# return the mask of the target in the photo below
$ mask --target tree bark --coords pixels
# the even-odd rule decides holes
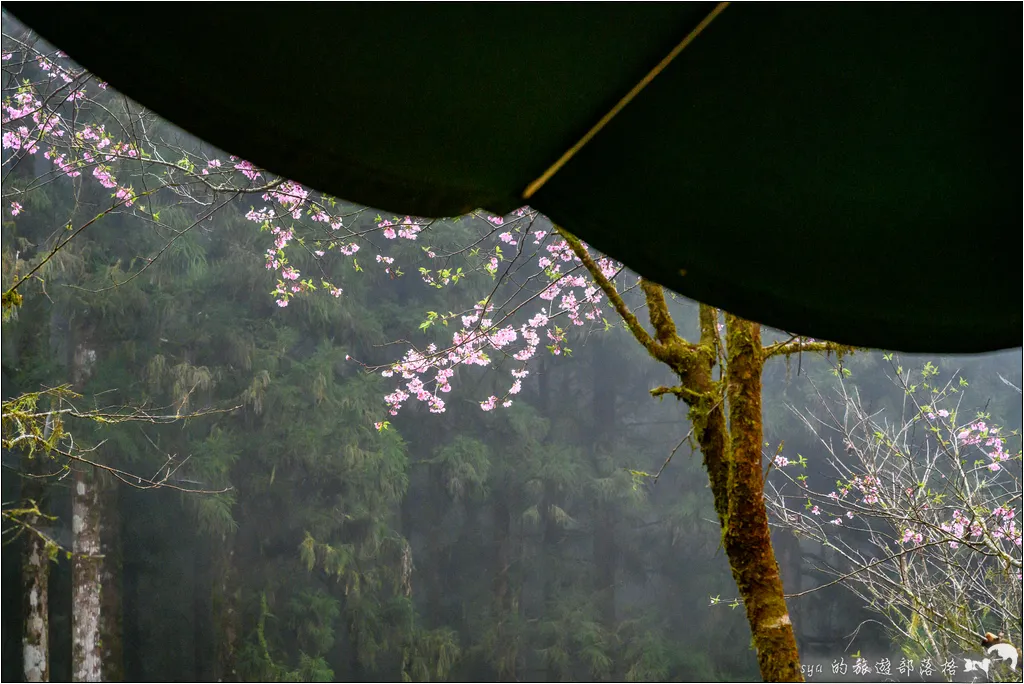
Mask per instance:
[[[798,681],[802,678],[794,632],[786,604],[778,565],[774,553],[764,500],[762,447],[763,443],[762,398],[761,376],[763,365],[760,325],[726,315],[728,364],[727,381],[732,452],[730,462],[728,501],[728,522],[724,529],[723,541],[740,595],[743,599],[758,656],[762,677],[767,681]]]
[[[110,483],[105,486],[96,483],[101,509],[100,518],[102,522],[100,537],[102,558],[100,571],[101,593],[101,611],[100,630],[102,650],[102,680],[108,682],[124,681],[122,606],[122,593],[121,589],[122,573],[121,532],[119,508],[119,489],[115,483]]]
[[[701,449],[723,534],[722,541],[739,594],[743,600],[763,681],[803,681],[795,637],[771,540],[763,494],[761,376],[765,356],[760,341],[760,325],[726,314],[726,385],[715,382],[712,372],[718,357],[717,309],[701,304],[701,342],[697,345],[684,344],[676,335],[659,286],[646,286],[652,319],[662,343],[656,356],[674,369],[681,385],[658,393],[674,393],[688,404],[691,423]]]
[[[94,472],[76,468],[74,475],[74,484],[72,497],[73,545],[72,578],[72,680],[78,682],[101,682],[101,561],[101,520],[100,505]]]
[[[555,227],[596,282],[635,339],[657,360],[669,367],[681,382],[675,387],[660,387],[651,391],[653,396],[673,395],[687,403],[694,437],[700,445],[714,498],[714,504],[723,532],[723,544],[741,597],[744,602],[763,681],[803,681],[796,642],[771,541],[763,495],[762,457],[763,420],[761,410],[761,375],[765,359],[773,353],[790,353],[797,349],[830,348],[830,343],[802,344],[768,352],[760,344],[760,325],[726,314],[726,363],[724,383],[714,381],[713,370],[723,349],[717,327],[719,310],[700,304],[700,340],[696,345],[680,337],[667,305],[663,287],[645,279],[640,282],[654,336],[646,330],[576,236]]]
[[[25,682],[49,682],[49,650],[48,639],[49,621],[48,617],[49,603],[49,568],[50,562],[46,542],[41,536],[30,531],[25,531],[25,551],[22,564],[24,619],[24,631],[22,640],[23,666]],[[39,523],[36,516],[30,516],[25,521],[35,528]]]
[[[26,682],[48,682],[50,677],[49,658],[49,592],[50,558],[46,539],[31,530],[26,530],[24,555],[22,561],[22,573],[24,630],[22,638],[23,674]],[[47,490],[42,480],[28,477],[22,479],[22,498],[34,502],[37,510],[42,510]],[[50,344],[52,349],[61,338],[56,331],[60,329],[60,318],[55,309],[50,313]],[[22,460],[25,473],[40,475],[44,472],[40,465],[41,457],[29,457]],[[44,523],[40,516],[30,515],[24,521],[33,528],[38,529]],[[44,427],[44,438],[49,438],[52,433],[53,421],[48,418]]]
[[[193,575],[193,631],[194,675],[196,681],[215,681],[215,643],[212,605],[214,589],[212,583],[212,550],[210,540],[205,536],[197,534],[194,538]]]
[[[240,616],[238,610],[240,594],[235,563],[235,535],[224,535],[218,554],[215,584],[212,603],[215,618],[216,642],[216,653],[215,666],[216,681],[225,682],[239,681],[235,662],[240,630]]]
[[[787,530],[775,530],[773,537],[773,548],[777,549],[777,555],[784,583],[790,594],[800,593],[803,589],[802,580],[802,573],[803,557],[800,543],[796,536]],[[802,618],[806,611],[807,606],[802,606],[798,603],[791,607],[790,613],[794,626],[798,645],[802,643],[803,638],[807,633],[807,626]]]
[[[617,574],[620,558],[620,551],[616,536],[614,503],[598,499],[593,502],[592,516],[596,524],[593,533],[592,552],[594,568],[594,592],[601,624],[607,635],[615,635],[618,626],[616,612]],[[592,384],[591,420],[589,426],[590,447],[596,477],[603,477],[607,475],[603,461],[607,456],[608,443],[615,437],[609,432],[616,420],[616,395],[617,379],[613,375],[617,360],[611,357],[608,340],[598,338],[592,343],[595,347],[592,353],[590,373]],[[601,681],[618,681],[623,679],[623,672],[617,672],[614,668],[606,675],[601,676]],[[592,672],[591,677],[599,676]]]
[[[494,513],[496,559],[496,572],[494,588],[495,619],[497,623],[497,666],[499,682],[516,682],[517,645],[516,641],[517,637],[508,633],[507,624],[513,617],[517,607],[514,600],[510,572],[514,557],[511,523],[511,513],[505,501],[499,497],[495,502]]]

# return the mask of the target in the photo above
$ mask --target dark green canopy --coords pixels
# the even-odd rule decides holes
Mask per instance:
[[[760,3],[731,5],[527,202],[599,249],[678,292],[787,331],[859,345],[932,352],[981,352],[1022,344],[1021,4]],[[387,210],[424,216],[453,215],[478,207],[501,213],[524,204],[523,190],[578,140],[716,7],[707,3],[551,4],[371,4],[331,3],[190,5],[11,2],[4,7],[121,91],[191,132],[234,154],[328,193]]]

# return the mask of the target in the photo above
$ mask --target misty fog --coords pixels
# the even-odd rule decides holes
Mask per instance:
[[[3,680],[168,681],[754,681],[760,668],[685,394],[674,372],[643,347],[546,218],[526,208],[503,218],[485,212],[435,222],[359,206],[290,184],[189,136],[123,98],[4,15],[3,286]],[[1020,531],[1010,517],[1021,509],[1022,350],[974,356],[907,355],[835,346],[765,328],[760,343],[792,346],[763,362],[763,473],[772,544],[805,677],[827,681],[887,681],[886,658],[895,681],[971,680],[963,661],[986,656],[976,635],[1005,633],[1004,642],[1021,644]],[[700,305],[667,292],[667,310],[684,341],[714,338],[715,382],[723,383],[731,322],[719,311],[702,327]],[[642,326],[654,335],[638,276],[610,260],[599,264]],[[494,334],[477,353],[421,373],[409,359],[460,346],[460,330]],[[917,263],[910,254],[898,267],[917,269],[930,287],[951,288],[979,274],[966,265]],[[934,659],[936,672],[899,675],[898,664]],[[639,230],[643,208],[620,208],[624,230]],[[912,596],[917,609],[893,602],[892,591]],[[856,569],[875,562],[889,580]],[[994,664],[980,681],[1009,676]],[[890,293],[913,308],[915,293]],[[957,606],[942,592],[956,584]],[[940,669],[952,657],[959,671]]]

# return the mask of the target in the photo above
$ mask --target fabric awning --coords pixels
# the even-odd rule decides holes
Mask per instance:
[[[1021,79],[1019,3],[740,3],[727,7],[676,58],[527,202],[596,247],[681,294],[794,333],[859,345],[913,351],[978,353],[1022,344]],[[332,3],[182,5],[9,2],[4,8],[122,92],[218,147],[327,193],[386,210],[423,216],[456,215],[478,207],[502,213],[527,203],[523,190],[578,140],[716,7],[708,3],[440,3],[436,4]]]

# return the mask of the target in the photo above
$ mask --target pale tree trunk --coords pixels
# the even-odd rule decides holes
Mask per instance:
[[[101,503],[100,517],[102,524],[100,535],[102,559],[101,564],[101,605],[100,630],[102,649],[102,681],[116,682],[124,680],[122,624],[122,599],[121,582],[122,576],[121,535],[119,505],[119,490],[115,481],[103,486],[97,486],[97,495]]]
[[[72,682],[102,682],[101,626],[102,520],[99,486],[95,469],[75,463],[72,497],[73,556],[72,561]],[[92,332],[87,327],[77,327],[70,337],[76,341],[70,359],[71,382],[80,392],[91,375],[97,352],[88,344]]]
[[[22,640],[24,677],[26,682],[49,682],[48,610],[49,556],[45,541],[41,536],[30,531],[25,531],[26,548],[22,568],[23,577],[24,631]],[[35,528],[38,522],[33,515],[26,521]]]
[[[73,549],[72,576],[72,680],[78,682],[101,682],[101,640],[100,636],[101,620],[101,525],[99,496],[94,472],[76,468],[72,495]]]
[[[22,566],[24,631],[22,637],[23,659],[23,673],[26,682],[49,682],[49,650],[48,631],[50,551],[48,540],[34,530],[39,530],[43,520],[39,515],[29,515],[25,521],[32,529],[25,530],[25,547]],[[26,477],[22,489],[22,496],[35,504],[37,510],[41,510],[46,492],[41,480]],[[27,473],[38,475],[42,473],[38,458],[25,458],[24,467]],[[53,424],[48,418],[44,427],[44,438],[50,438]]]

